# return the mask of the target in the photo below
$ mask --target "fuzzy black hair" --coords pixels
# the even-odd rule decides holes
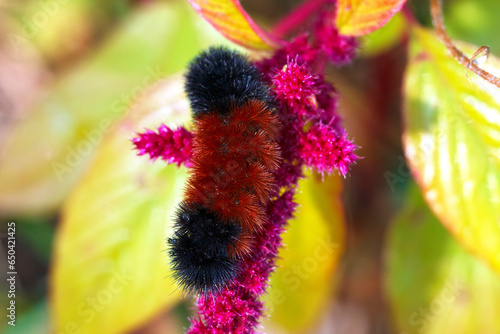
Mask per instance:
[[[239,268],[237,259],[231,258],[228,253],[228,247],[235,244],[241,232],[241,227],[235,224],[220,221],[214,214],[203,208],[181,204],[176,216],[174,236],[168,240],[170,247],[169,252],[174,278],[187,293],[194,291],[203,294],[216,293],[222,289],[228,282],[233,280]]]
[[[268,104],[270,108],[273,108],[273,100],[269,92],[268,86],[264,83],[262,75],[254,65],[248,60],[246,56],[235,51],[232,51],[224,47],[212,47],[207,50],[199,54],[190,64],[186,78],[185,89],[187,93],[194,116],[196,118],[207,112],[217,111],[223,116],[228,114],[233,106],[240,106],[247,103],[251,99],[256,99],[264,102]]]

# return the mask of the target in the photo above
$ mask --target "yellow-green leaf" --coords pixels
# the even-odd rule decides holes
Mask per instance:
[[[224,36],[230,40],[246,48],[256,50],[271,50],[279,44],[278,40],[257,25],[244,10],[238,0],[188,0],[196,12],[207,21]]]
[[[376,30],[384,25],[399,11],[406,1],[407,0],[374,0],[370,1],[360,0],[339,0],[337,3],[337,8],[336,23],[340,33],[346,35],[358,36],[367,34]]]
[[[14,19],[11,25],[7,25],[9,31],[6,35],[9,45],[17,55],[27,46],[34,45],[47,61],[56,66],[70,58],[83,56],[88,47],[96,42],[96,37],[101,37],[106,31],[107,26],[117,20],[119,15],[127,11],[128,3],[111,0],[74,0],[70,1],[60,0],[32,0],[28,1],[13,1],[8,3],[6,12]]]
[[[454,240],[427,207],[417,187],[412,185],[404,207],[391,224],[387,244],[385,285],[395,324],[399,334],[437,334],[448,333],[461,334],[484,333],[500,333],[500,320],[496,315],[500,313],[500,278],[482,261],[468,252]]]
[[[160,78],[183,69],[190,58],[196,54],[201,46],[207,46],[214,38],[208,38],[204,32],[208,25],[194,21],[198,18],[192,11],[189,4],[181,2],[157,2],[139,10],[98,50],[79,66],[60,77],[22,121],[14,129],[6,141],[0,143],[0,211],[4,214],[29,214],[52,213],[58,208],[70,189],[81,176],[105,134],[110,132],[114,121],[153,83]]]
[[[331,297],[335,286],[336,279],[335,274],[339,258],[344,248],[345,240],[345,231],[342,201],[340,197],[342,189],[342,181],[340,177],[326,177],[324,181],[316,175],[310,175],[307,179],[300,182],[300,189],[296,199],[299,204],[295,217],[290,223],[288,228],[284,235],[284,246],[280,251],[277,272],[272,276],[270,289],[266,304],[269,309],[271,324],[287,329],[287,333],[302,332],[317,322]]]
[[[182,80],[178,78],[171,82],[161,85],[138,107],[106,137],[89,170],[74,190],[63,209],[61,225],[56,240],[51,280],[51,303],[55,333],[126,333],[181,299],[170,275],[166,250],[166,240],[169,229],[168,225],[180,200],[185,179],[185,170],[172,165],[168,166],[162,161],[151,163],[146,156],[137,157],[130,139],[138,131],[143,131],[145,127],[154,129],[162,123],[172,126],[188,121],[188,104],[184,97]]]
[[[500,90],[470,73],[470,83],[465,75],[464,68],[453,59],[432,33],[419,28],[414,28],[411,39],[409,64],[405,75],[404,94],[405,126],[404,137],[405,153],[414,176],[432,210],[453,236],[470,250],[489,262],[496,271],[500,274]],[[491,56],[485,68],[498,74],[500,68],[498,60]]]

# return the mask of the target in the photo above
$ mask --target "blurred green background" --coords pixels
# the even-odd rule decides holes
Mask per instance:
[[[3,333],[181,333],[188,325],[194,298],[184,298],[171,282],[165,251],[170,219],[181,197],[186,171],[136,156],[129,139],[137,132],[161,125],[189,125],[189,109],[182,91],[182,71],[191,58],[203,48],[213,44],[232,45],[193,12],[186,0],[0,0],[0,229],[2,245],[1,262],[7,273],[7,222],[16,222],[16,327],[7,325],[8,317],[2,316],[0,326]],[[406,62],[407,29],[403,17],[398,15],[385,27],[362,39],[359,58],[345,68],[329,68],[328,79],[336,86],[341,97],[340,108],[348,131],[360,148],[358,153],[362,158],[346,178],[311,175],[301,183],[298,211],[287,232],[278,270],[266,301],[270,317],[263,324],[266,333],[500,333],[500,280],[488,266],[457,243],[427,208],[407,169],[401,144],[401,85]],[[500,55],[499,22],[500,4],[499,0],[448,0],[444,6],[445,18],[451,37],[479,45],[490,45],[493,54]],[[269,28],[301,1],[242,1],[242,5],[260,25]],[[421,24],[429,26],[428,1],[412,1],[408,5]],[[0,300],[3,311],[8,302],[6,279],[2,279]]]

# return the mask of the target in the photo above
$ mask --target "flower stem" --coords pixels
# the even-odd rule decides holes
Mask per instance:
[[[320,6],[326,1],[324,0],[310,0],[305,2],[292,11],[289,15],[279,22],[272,30],[272,34],[277,37],[283,37],[289,32],[300,25],[306,20],[314,13],[315,13]]]

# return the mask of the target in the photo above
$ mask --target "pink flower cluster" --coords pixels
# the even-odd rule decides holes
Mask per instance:
[[[357,147],[351,141],[347,140],[345,134],[339,135],[334,132],[327,126],[319,124],[315,125],[300,138],[299,149],[300,155],[305,164],[315,169],[320,172],[332,173],[335,167],[343,176],[347,173],[349,166],[359,158],[353,153]]]
[[[171,129],[165,125],[161,125],[158,129],[158,133],[148,129],[143,133],[139,133],[137,137],[133,138],[132,141],[139,155],[149,154],[151,160],[154,161],[158,158],[160,158],[168,163],[174,163],[180,166],[180,165],[189,161],[191,155],[192,139],[192,134],[182,126],[174,130]]]
[[[307,166],[321,173],[331,173],[337,170],[344,176],[348,172],[349,166],[359,158],[353,153],[357,147],[350,141],[341,125],[341,119],[337,112],[337,102],[336,93],[331,85],[324,81],[321,74],[312,74],[310,62],[305,61],[299,66],[297,59],[304,58],[297,54],[292,60],[288,59],[287,63],[281,69],[270,76],[275,96],[279,104],[282,117],[288,119],[287,129],[293,133],[287,133],[287,138],[294,137],[299,142],[292,147],[297,151],[298,156],[294,157]],[[301,38],[289,44],[298,43],[303,51],[303,39]],[[302,129],[307,125],[311,128],[305,133]]]
[[[307,67],[298,65],[296,60],[292,60],[287,62],[283,69],[277,72],[272,79],[274,86],[274,93],[277,99],[285,103],[292,108],[296,107],[299,113],[306,110],[301,107],[308,104],[315,103],[312,100],[318,92],[316,85],[317,76],[312,75]]]
[[[315,43],[317,47],[324,53],[331,62],[337,65],[349,64],[354,57],[357,43],[355,37],[341,36],[335,26],[333,26],[334,22],[328,12],[322,12],[315,26],[315,34],[316,38]]]

